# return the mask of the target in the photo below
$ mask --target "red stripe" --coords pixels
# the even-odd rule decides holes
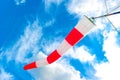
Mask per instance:
[[[24,70],[33,69],[33,68],[37,68],[36,63],[37,62],[33,62],[29,64],[28,63],[25,67],[24,65]]]
[[[61,57],[61,55],[56,51],[58,50],[56,50],[52,52],[47,58],[48,63],[51,64],[52,63]]]
[[[75,28],[73,28],[71,32],[70,32],[66,38],[65,38],[68,43],[73,46],[73,45],[81,39],[84,35]]]

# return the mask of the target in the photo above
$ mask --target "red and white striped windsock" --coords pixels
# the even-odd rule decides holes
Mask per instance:
[[[34,62],[31,63],[25,66],[24,65],[24,70],[26,70],[40,67],[45,65],[50,64],[59,59],[62,55],[68,51],[68,49],[70,49],[72,47],[84,37],[94,26],[94,24],[88,17],[84,16],[80,21],[71,31],[66,37],[57,49],[53,51],[50,55],[47,55],[49,56],[45,59]]]

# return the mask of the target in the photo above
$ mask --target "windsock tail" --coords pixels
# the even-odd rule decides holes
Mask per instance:
[[[36,63],[37,62],[33,62],[24,66],[24,70],[29,70],[30,69],[37,68]]]

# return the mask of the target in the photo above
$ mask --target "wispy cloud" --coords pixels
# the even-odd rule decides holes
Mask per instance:
[[[34,21],[32,24],[28,24],[28,26],[26,26],[26,28],[23,34],[24,35],[21,35],[17,42],[3,53],[3,55],[4,53],[6,57],[8,62],[11,60],[15,60],[17,62],[22,62],[22,64],[24,60],[25,62],[25,58],[31,53],[31,55],[33,55],[38,52],[39,49],[37,48],[39,48],[37,44],[39,41],[42,35],[42,29],[40,25],[39,24],[38,20]]]
[[[44,52],[46,53],[44,54],[49,54],[54,50],[60,45],[60,41],[56,38],[58,40],[50,40],[48,41],[44,40],[43,43],[46,43],[40,46],[42,47]]]
[[[62,1],[63,0],[44,0],[45,6],[46,7],[48,8],[53,4],[59,5]]]
[[[52,7],[50,6],[53,6],[53,4],[57,6],[62,3],[63,0],[43,0],[45,5],[45,10],[48,11],[50,11],[48,10]]]
[[[2,68],[0,66],[0,80],[14,80],[14,76],[11,74],[7,72]]]
[[[26,2],[26,0],[14,0],[16,5],[18,5],[22,4]]]
[[[55,21],[55,19],[52,19],[50,20],[45,23],[45,27],[51,26]]]

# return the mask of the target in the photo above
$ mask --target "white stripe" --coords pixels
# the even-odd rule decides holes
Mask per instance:
[[[36,66],[39,67],[49,64],[48,63],[46,59],[43,59],[41,60],[36,61]]]
[[[58,48],[57,51],[61,56],[69,49],[72,47],[65,39],[63,41]]]
[[[89,17],[88,19],[85,15],[79,22],[76,26],[75,28],[79,31],[85,36],[94,26],[95,28],[95,24],[91,21],[89,19]]]

